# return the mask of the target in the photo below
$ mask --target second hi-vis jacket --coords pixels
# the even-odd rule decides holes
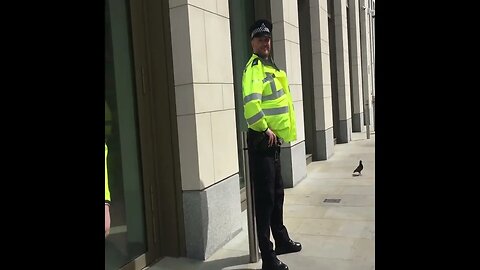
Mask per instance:
[[[108,182],[108,177],[107,162],[108,148],[105,142],[105,203],[109,203],[110,201],[110,194]]]
[[[296,140],[296,123],[294,110],[287,77],[285,72],[270,65],[266,65],[260,57],[254,53],[246,65],[243,73],[242,84],[244,111],[244,115],[249,127],[256,131],[262,132],[269,128],[279,137],[288,142]]]

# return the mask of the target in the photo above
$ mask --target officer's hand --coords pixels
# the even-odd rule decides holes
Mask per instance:
[[[269,138],[268,143],[269,141],[268,145],[269,147],[273,145],[276,145],[277,141],[277,137],[276,137],[275,133],[268,128],[265,132]]]
[[[110,229],[110,216],[109,205],[105,204],[105,238],[109,235]]]

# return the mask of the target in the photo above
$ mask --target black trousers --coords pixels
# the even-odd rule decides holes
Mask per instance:
[[[253,184],[258,240],[262,258],[263,261],[271,261],[276,257],[270,237],[270,228],[276,245],[284,243],[290,239],[286,228],[283,223],[284,184],[281,174],[280,157],[280,144],[268,148],[268,136],[261,132],[257,132],[249,129],[247,136],[249,158],[250,178]]]

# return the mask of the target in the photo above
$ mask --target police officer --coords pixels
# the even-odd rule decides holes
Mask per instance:
[[[108,173],[107,162],[108,148],[106,142],[105,145],[105,238],[109,235],[110,229],[111,220],[110,219],[110,200],[111,200],[110,196],[110,192],[108,182]]]
[[[271,56],[271,40],[272,24],[267,20],[258,20],[250,28],[250,35],[253,54],[247,63],[243,73],[242,86],[244,109],[244,115],[248,125],[247,139],[249,151],[250,176],[253,182],[258,239],[262,258],[262,270],[279,269],[288,270],[288,266],[278,259],[276,255],[300,251],[302,247],[300,243],[291,240],[283,223],[284,186],[281,174],[280,159],[280,146],[282,141],[289,142],[296,140],[296,132],[295,115],[287,77],[285,72],[276,66]],[[270,228],[275,240],[275,251],[270,240]]]

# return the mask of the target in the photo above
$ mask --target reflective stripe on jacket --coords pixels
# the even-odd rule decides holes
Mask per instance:
[[[108,182],[108,177],[107,162],[108,148],[105,142],[105,201],[108,202],[110,201],[110,194]]]
[[[275,67],[265,64],[262,59],[254,53],[249,60],[244,71],[242,81],[242,87],[244,110],[244,116],[248,124],[248,127],[256,131],[262,132],[269,128],[278,136],[287,142],[296,140],[296,123],[292,100],[289,88],[288,79],[284,71],[275,69]]]

